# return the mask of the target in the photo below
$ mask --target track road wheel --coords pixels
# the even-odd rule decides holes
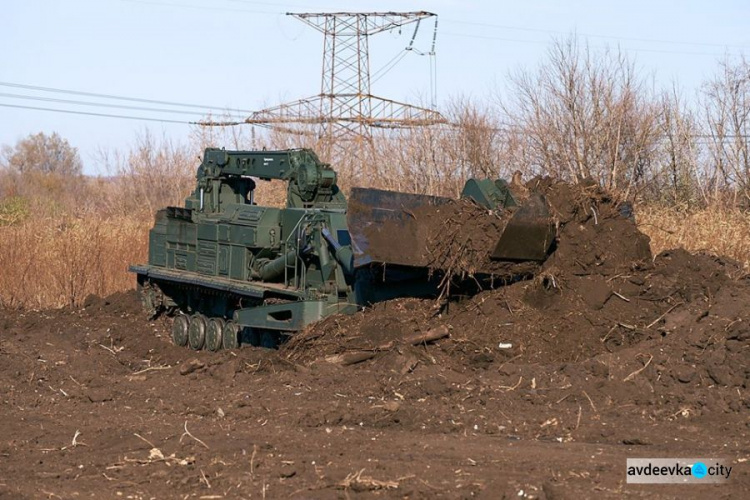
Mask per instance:
[[[172,329],[172,340],[175,345],[182,347],[186,346],[188,342],[189,330],[189,320],[187,316],[180,314],[174,318]]]
[[[239,347],[239,329],[237,325],[232,321],[227,321],[224,326],[223,330],[222,339],[222,344],[224,349],[228,350],[235,349]]]
[[[225,321],[220,318],[213,318],[208,321],[206,332],[206,338],[205,345],[208,350],[215,352],[222,348],[223,334],[223,330],[225,326]]]
[[[206,318],[200,314],[196,314],[191,317],[189,329],[189,344],[192,349],[199,350],[203,348],[205,342],[207,323]]]

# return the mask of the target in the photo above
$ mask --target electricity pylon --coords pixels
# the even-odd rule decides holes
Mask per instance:
[[[376,96],[371,93],[371,83],[369,49],[369,38],[373,35],[412,23],[418,23],[437,14],[422,11],[418,12],[379,12],[359,13],[349,12],[327,13],[288,13],[324,34],[323,62],[320,94],[280,105],[253,113],[244,123],[268,126],[282,130],[300,133],[310,133],[310,125],[318,125],[318,147],[324,158],[330,158],[332,146],[349,148],[354,141],[359,147],[372,145],[372,128],[405,128],[447,123],[441,114],[434,110]]]

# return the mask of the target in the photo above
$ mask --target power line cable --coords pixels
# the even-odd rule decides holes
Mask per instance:
[[[171,119],[150,117],[114,114],[93,112],[65,109],[42,107],[21,105],[6,103],[0,103],[0,107],[51,112],[89,116],[131,120],[190,125],[206,126],[212,123],[199,120],[197,121],[184,121]],[[271,129],[275,127],[269,124],[255,123],[251,125]],[[235,122],[219,122],[223,124],[240,125],[245,124],[244,120]]]
[[[62,99],[39,96],[33,96],[0,92],[0,97],[30,100],[87,106],[122,109],[153,112],[173,114],[181,114],[194,116],[200,113],[202,113],[198,111],[174,110],[165,108],[155,108],[136,106],[123,105],[74,100]],[[235,115],[219,112],[217,110],[216,114],[222,116],[235,117]]]
[[[154,104],[201,109],[212,111],[224,108],[220,106],[211,106],[203,104],[194,104],[178,102],[159,100],[98,93],[74,90],[39,86],[9,82],[0,82],[0,86],[46,92],[61,93],[66,94],[117,100]],[[253,113],[249,110],[237,109],[234,111],[245,113]]]
[[[280,13],[280,11],[264,11],[214,6],[207,6],[190,4],[174,3],[146,0],[121,0],[122,2],[138,4],[161,6],[190,9],[216,11],[239,12],[268,15],[276,15]]]
[[[408,44],[403,50],[399,52],[390,60],[371,75],[371,84],[374,84],[398,65],[403,58],[410,52],[412,52],[420,56],[429,56],[431,59],[435,57],[435,43],[437,28],[437,20],[438,16],[434,16],[435,20],[434,25],[434,30],[430,52],[423,52],[414,47],[422,19],[418,19]],[[432,107],[435,107],[433,96],[434,85],[432,80],[433,76],[432,71],[432,60],[430,62],[430,92],[432,103]]]
[[[67,110],[32,106],[17,105],[5,103],[0,103],[0,107],[15,108],[20,109],[44,111],[71,114],[113,118],[146,121],[189,125],[195,123],[193,122],[156,118],[150,117],[144,117],[121,115],[71,110]]]
[[[670,44],[681,45],[704,46],[722,47],[723,48],[730,47],[746,49],[750,47],[748,44],[727,44],[703,42],[696,42],[677,40],[626,37],[585,33],[574,33],[584,37],[609,39],[627,41]],[[512,26],[489,23],[464,21],[453,19],[449,19],[443,18],[443,21],[459,24],[489,27],[510,30],[553,34],[568,35],[571,33],[557,30]]]
[[[437,105],[437,69],[436,48],[436,44],[438,25],[438,18],[436,15],[434,23],[432,42],[431,48],[429,53],[430,69],[430,80],[431,102],[431,106],[436,109]]]
[[[112,114],[42,107],[19,105],[4,103],[0,103],[0,107],[61,113],[79,115],[143,121],[189,125],[197,125],[201,126],[212,125],[228,126],[235,125],[241,125],[245,122],[217,122],[216,124],[197,121],[185,121],[148,117]],[[695,139],[711,139],[722,143],[726,140],[739,138],[746,139],[750,139],[750,134],[746,135],[742,134],[726,135],[720,138],[705,134],[692,134],[688,137]],[[516,130],[509,124],[509,128],[487,127],[497,132],[514,133],[526,136],[533,135]],[[271,129],[276,128],[271,124],[266,124],[254,123],[250,125]],[[452,128],[457,126],[457,124],[450,124]]]
[[[527,43],[534,44],[549,45],[550,41],[517,39],[485,35],[465,34],[442,31],[442,35],[463,38],[469,38],[489,40],[496,40],[515,43]],[[689,55],[720,57],[725,54],[699,52],[677,51],[672,50],[652,49],[631,48],[625,47],[619,47],[625,51],[670,54]],[[593,48],[602,49],[609,48],[605,46],[592,46]]]
[[[707,42],[695,42],[683,40],[675,40],[618,36],[589,33],[573,33],[576,35],[591,38],[597,38],[630,42],[655,43],[677,45],[743,49],[750,49],[750,44],[727,44]],[[207,10],[219,10],[254,13],[258,14],[275,15],[281,13],[280,11],[262,11],[243,9],[237,9],[215,6],[170,3],[151,0],[120,0],[124,2],[150,5],[154,5]],[[442,18],[446,22],[470,26],[480,26],[499,29],[518,31],[563,35],[570,35],[572,32],[566,31],[478,22],[466,21],[448,18]],[[259,2],[236,0],[226,0],[235,3],[243,4],[311,8],[307,5],[295,4],[278,4],[267,2]],[[689,55],[710,55],[705,53],[699,53],[638,49],[644,51],[670,53],[683,53]],[[452,33],[451,35],[475,38],[486,38],[495,39],[495,37],[486,37],[481,35]],[[525,43],[549,43],[529,40],[506,39],[506,41]]]
[[[398,53],[387,63],[372,74],[370,83],[373,84],[375,83],[392,70],[408,53],[408,52],[404,50]]]

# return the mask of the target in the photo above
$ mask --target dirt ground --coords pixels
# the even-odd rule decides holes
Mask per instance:
[[[0,498],[367,498],[608,498],[623,497],[748,498],[750,457],[750,280],[736,262],[674,250],[652,257],[647,239],[612,199],[595,189],[577,191],[563,185],[539,184],[555,212],[559,237],[556,250],[533,279],[451,300],[403,299],[384,302],[355,315],[331,317],[293,338],[277,352],[247,346],[233,352],[195,352],[169,344],[169,319],[145,320],[134,292],[89,299],[81,310],[0,311],[0,396],[3,416],[0,443]],[[718,457],[735,467],[727,485],[628,485],[625,481],[626,457]],[[444,330],[449,336],[415,346],[402,343],[404,338]],[[371,358],[351,365],[340,361],[353,354]]]

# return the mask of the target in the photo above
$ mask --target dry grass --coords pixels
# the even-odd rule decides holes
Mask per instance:
[[[701,251],[729,257],[742,263],[745,268],[750,267],[750,213],[734,208],[709,207],[704,209],[686,211],[668,207],[641,204],[637,208],[636,215],[640,229],[650,237],[652,249],[655,254],[667,249],[681,247],[693,252]]]
[[[81,305],[88,294],[104,296],[119,291],[134,288],[134,276],[127,272],[127,264],[146,261],[147,252],[148,231],[150,224],[136,219],[122,218],[101,220],[95,216],[81,219],[53,219],[29,220],[21,224],[0,228],[0,306],[14,308],[22,307],[31,309]]]

